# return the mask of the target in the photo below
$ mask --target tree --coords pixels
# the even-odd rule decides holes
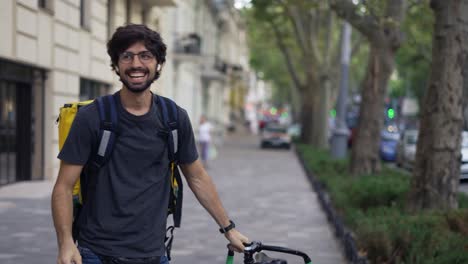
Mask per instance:
[[[278,49],[275,43],[270,40],[276,38],[269,29],[262,24],[256,22],[252,10],[246,8],[243,12],[243,16],[249,26],[247,27],[248,39],[248,44],[250,52],[250,65],[261,74],[260,78],[271,82],[273,86],[272,100],[274,104],[281,105],[287,103],[293,104],[295,99],[293,95],[294,89],[290,89],[293,85],[292,80],[287,73],[287,69],[284,63],[284,57]]]
[[[339,16],[347,21],[367,38],[370,44],[370,50],[366,76],[363,83],[362,100],[356,137],[353,143],[350,169],[353,174],[367,174],[379,171],[381,169],[379,153],[380,131],[383,124],[384,100],[387,90],[388,81],[395,67],[395,55],[401,45],[402,37],[401,24],[404,19],[405,7],[405,0],[367,1],[365,3],[355,4],[349,0],[330,0],[331,6]]]
[[[433,13],[429,6],[429,0],[424,0],[413,3],[409,6],[403,28],[405,35],[405,41],[402,45],[397,54],[396,59],[398,73],[401,77],[402,93],[407,96],[414,96],[422,107],[424,93],[430,72],[432,41],[434,18]]]
[[[332,13],[322,1],[292,0],[253,0],[253,14],[256,21],[263,24],[274,37],[272,39],[283,56],[283,63],[286,68],[293,85],[301,99],[301,118],[302,130],[301,141],[322,148],[327,147],[327,121],[330,99],[333,88],[331,84],[332,76],[338,75],[336,64],[339,58],[338,47],[339,34]]]
[[[463,68],[466,64],[468,53],[468,0],[431,0],[431,7],[435,15],[431,72],[429,83],[425,95],[418,139],[416,160],[408,200],[408,208],[413,211],[424,209],[445,209],[457,207],[457,194],[460,171],[460,155],[461,132],[463,123],[462,112],[463,77]]]

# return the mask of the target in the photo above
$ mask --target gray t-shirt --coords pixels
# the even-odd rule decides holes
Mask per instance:
[[[158,106],[153,101],[149,112],[141,116],[135,116],[125,110],[120,101],[119,92],[115,96],[119,115],[118,134],[110,160],[100,169],[94,180],[90,179],[87,188],[87,201],[78,220],[80,230],[78,243],[98,254],[106,256],[120,256],[130,258],[140,258],[158,256],[163,256],[165,250],[164,243],[170,187],[169,176],[169,164],[167,143],[163,131],[165,131]],[[58,158],[66,162],[73,164],[85,165],[93,156],[98,140],[100,121],[96,102],[81,108],[77,114],[73,123],[71,129]],[[179,152],[178,157],[181,164],[193,163],[198,157],[192,127],[186,111],[178,106],[179,123],[178,144]]]

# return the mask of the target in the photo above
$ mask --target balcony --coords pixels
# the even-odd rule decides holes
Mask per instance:
[[[175,51],[178,53],[200,55],[201,51],[201,37],[196,33],[191,33],[182,36],[176,39],[175,46]]]
[[[174,59],[179,60],[187,60],[197,62],[201,61],[201,43],[202,39],[198,34],[194,33],[190,33],[182,36],[176,39],[174,46]]]
[[[225,82],[227,79],[228,64],[221,60],[216,56],[203,56],[203,67],[201,73],[203,79],[207,81],[218,81]]]
[[[173,0],[142,0],[143,6],[148,7],[158,6],[159,7],[174,7],[176,6],[176,2]]]

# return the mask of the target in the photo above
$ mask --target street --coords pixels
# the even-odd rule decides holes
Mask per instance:
[[[266,244],[289,247],[303,251],[311,256],[313,263],[328,264],[336,264],[345,263],[343,256],[324,215],[293,151],[279,150],[259,150],[257,137],[236,134],[228,136],[223,146],[219,148],[218,158],[209,164],[209,172],[216,184],[220,195],[228,214],[236,223],[238,229],[252,240],[261,241]],[[54,231],[50,214],[50,197],[51,183],[18,183],[0,189],[0,256],[0,264],[54,263],[57,251]],[[216,224],[196,200],[185,184],[182,228],[176,231],[172,253],[174,263],[225,263],[226,251],[227,240],[219,232]],[[288,260],[290,264],[302,263],[302,259],[292,256],[270,254]],[[243,255],[236,254],[234,263],[242,263]]]

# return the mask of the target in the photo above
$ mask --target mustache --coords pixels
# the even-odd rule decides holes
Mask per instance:
[[[146,74],[150,73],[149,72],[149,70],[145,68],[139,67],[131,67],[133,68],[128,68],[125,72],[125,74],[130,74],[128,73],[137,71],[142,72]]]

